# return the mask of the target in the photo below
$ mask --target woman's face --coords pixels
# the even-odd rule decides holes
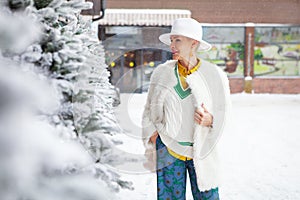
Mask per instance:
[[[185,59],[189,59],[189,57],[192,50],[194,54],[195,48],[195,44],[196,46],[198,42],[197,41],[187,37],[177,35],[173,35],[169,37],[171,41],[170,48],[172,52],[174,61],[175,60],[180,60],[184,58]]]

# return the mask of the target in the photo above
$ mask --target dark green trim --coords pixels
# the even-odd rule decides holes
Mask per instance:
[[[190,88],[184,89],[183,89],[181,84],[180,79],[178,72],[178,67],[177,62],[174,69],[174,70],[176,78],[177,78],[177,83],[174,87],[175,90],[181,99],[183,99],[187,97],[191,94],[191,90]]]
[[[193,143],[189,142],[178,142],[180,145],[185,146],[193,146]]]

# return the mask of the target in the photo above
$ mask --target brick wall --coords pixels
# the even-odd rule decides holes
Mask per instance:
[[[231,93],[240,93],[244,91],[244,78],[229,78],[229,82],[230,88]]]
[[[291,94],[300,94],[300,78],[298,77],[294,77],[296,78],[255,78],[253,81],[253,89],[255,93],[272,93]]]
[[[264,77],[260,77],[262,78],[254,78],[252,82],[252,86],[254,94],[255,93],[267,93],[288,94],[300,94],[300,78],[298,77],[292,77],[288,78],[282,77],[274,77],[270,78]],[[242,78],[229,78],[230,83],[230,87],[231,93],[239,93],[244,91],[244,79]]]
[[[207,0],[157,0],[106,0],[106,8],[137,8],[156,9],[189,9],[192,13],[192,17],[202,22],[209,23],[244,23],[248,22],[259,23],[277,23],[300,24],[300,0],[233,0],[229,1],[223,0],[213,0],[215,1]]]

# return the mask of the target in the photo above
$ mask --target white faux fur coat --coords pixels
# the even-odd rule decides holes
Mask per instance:
[[[199,190],[204,191],[218,187],[220,183],[219,170],[219,161],[217,147],[217,143],[221,135],[228,117],[228,112],[230,108],[230,101],[229,97],[230,93],[228,80],[226,74],[216,66],[202,59],[202,64],[198,70],[187,77],[186,81],[191,89],[195,108],[201,108],[202,103],[214,117],[213,128],[204,127],[195,123],[193,153],[193,157]],[[143,115],[143,137],[146,150],[145,154],[148,160],[144,167],[155,171],[156,154],[155,147],[149,140],[152,134],[157,130],[162,137],[164,134],[174,139],[180,128],[182,112],[180,108],[179,96],[175,93],[174,86],[178,83],[174,71],[177,61],[171,60],[158,66],[154,71],[151,77],[150,87],[148,92],[148,96]]]

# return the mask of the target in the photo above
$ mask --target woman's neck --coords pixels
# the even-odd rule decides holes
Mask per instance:
[[[191,57],[188,59],[180,57],[183,58],[179,60],[180,64],[184,67],[188,69],[186,70],[189,70],[193,68],[197,65],[198,61],[197,57],[195,56]]]

